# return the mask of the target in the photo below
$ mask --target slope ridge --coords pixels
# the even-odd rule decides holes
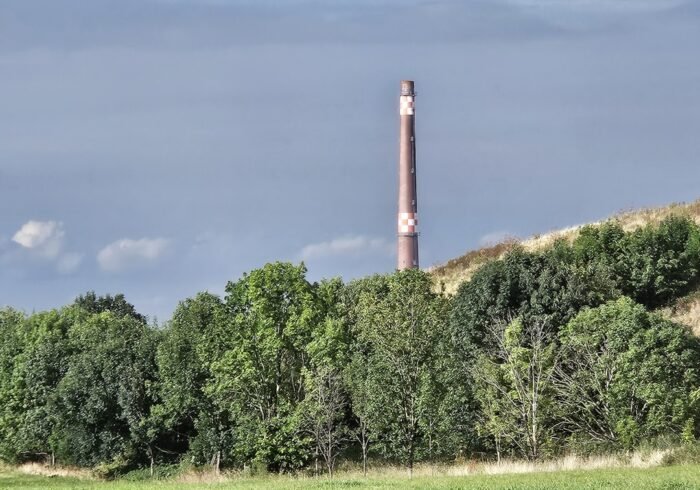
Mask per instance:
[[[631,231],[652,223],[657,223],[669,216],[677,215],[691,217],[696,223],[700,224],[700,199],[687,203],[675,203],[665,206],[622,211],[606,219],[595,222],[577,225],[532,236],[525,239],[510,237],[501,242],[486,246],[476,250],[469,251],[463,255],[428,269],[435,279],[437,284],[444,288],[445,292],[451,295],[455,293],[462,282],[470,280],[475,271],[479,269],[483,264],[501,257],[514,246],[518,245],[529,251],[536,251],[545,249],[553,244],[556,240],[561,239],[572,241],[576,238],[583,227],[588,225],[597,226],[610,221],[614,221],[620,224],[625,231]]]

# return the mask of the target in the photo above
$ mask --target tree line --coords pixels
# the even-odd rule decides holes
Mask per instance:
[[[368,277],[345,284],[339,278],[310,283],[303,264],[271,263],[227,284],[223,298],[205,291],[181,302],[165,325],[153,325],[120,295],[101,297],[89,292],[63,308],[28,314],[9,308],[0,310],[0,458],[8,462],[39,461],[97,468],[106,475],[117,475],[135,468],[180,463],[255,471],[332,473],[341,459],[359,464],[401,463],[411,470],[416,462],[452,462],[458,459],[520,457],[537,460],[573,451],[585,453],[629,449],[664,438],[677,442],[694,440],[700,433],[700,341],[685,328],[654,311],[695,290],[700,279],[700,229],[691,219],[672,217],[629,233],[613,222],[584,228],[573,242],[560,241],[542,252],[529,252],[516,246],[500,259],[486,264],[450,298],[443,294],[427,272],[412,270]]]

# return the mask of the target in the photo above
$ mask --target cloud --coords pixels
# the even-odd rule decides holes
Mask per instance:
[[[38,221],[30,220],[21,227],[14,235],[12,240],[26,249],[31,250],[43,257],[50,259],[56,258],[62,250],[65,234],[62,222],[50,221]]]
[[[299,254],[302,260],[330,257],[360,255],[370,253],[379,253],[389,255],[393,254],[393,244],[388,243],[384,238],[374,238],[360,235],[335,238],[332,240],[306,245]]]
[[[61,274],[69,274],[77,270],[82,261],[82,254],[73,252],[64,252],[66,234],[62,221],[48,221],[30,220],[14,233],[11,242],[4,238],[0,237],[0,259],[6,264],[13,264],[20,267],[43,266],[50,264]],[[12,241],[15,245],[13,249],[11,245]]]
[[[163,257],[170,247],[170,241],[164,238],[144,238],[136,240],[127,238],[116,241],[108,245],[99,252],[97,256],[97,260],[100,266],[104,271],[113,272],[118,272],[134,268],[144,267],[153,264]]]

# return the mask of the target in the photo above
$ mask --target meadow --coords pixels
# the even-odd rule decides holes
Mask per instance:
[[[359,475],[342,475],[332,480],[326,478],[258,477],[223,478],[218,482],[206,482],[190,480],[178,481],[142,481],[138,482],[120,481],[109,482],[66,476],[50,476],[24,473],[16,469],[0,468],[0,488],[43,489],[90,489],[121,490],[154,488],[163,489],[192,489],[196,488],[217,489],[320,489],[329,488],[388,489],[410,488],[419,489],[562,489],[605,489],[632,488],[636,490],[657,489],[673,490],[690,489],[700,489],[700,465],[683,465],[647,468],[621,468],[490,475],[448,476],[419,476],[409,479],[404,475],[396,474],[364,478]]]

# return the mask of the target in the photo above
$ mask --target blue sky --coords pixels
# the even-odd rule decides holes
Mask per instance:
[[[363,0],[359,1],[127,0],[4,0],[0,7],[0,302],[30,311],[65,304],[84,291],[123,293],[144,313],[166,320],[178,301],[206,289],[220,294],[227,281],[272,260],[306,261],[312,279],[340,275],[347,279],[394,268],[398,82],[404,78],[416,79],[421,252],[423,266],[439,263],[504,234],[523,236],[604,217],[623,209],[700,198],[700,63],[700,2],[677,0]]]

